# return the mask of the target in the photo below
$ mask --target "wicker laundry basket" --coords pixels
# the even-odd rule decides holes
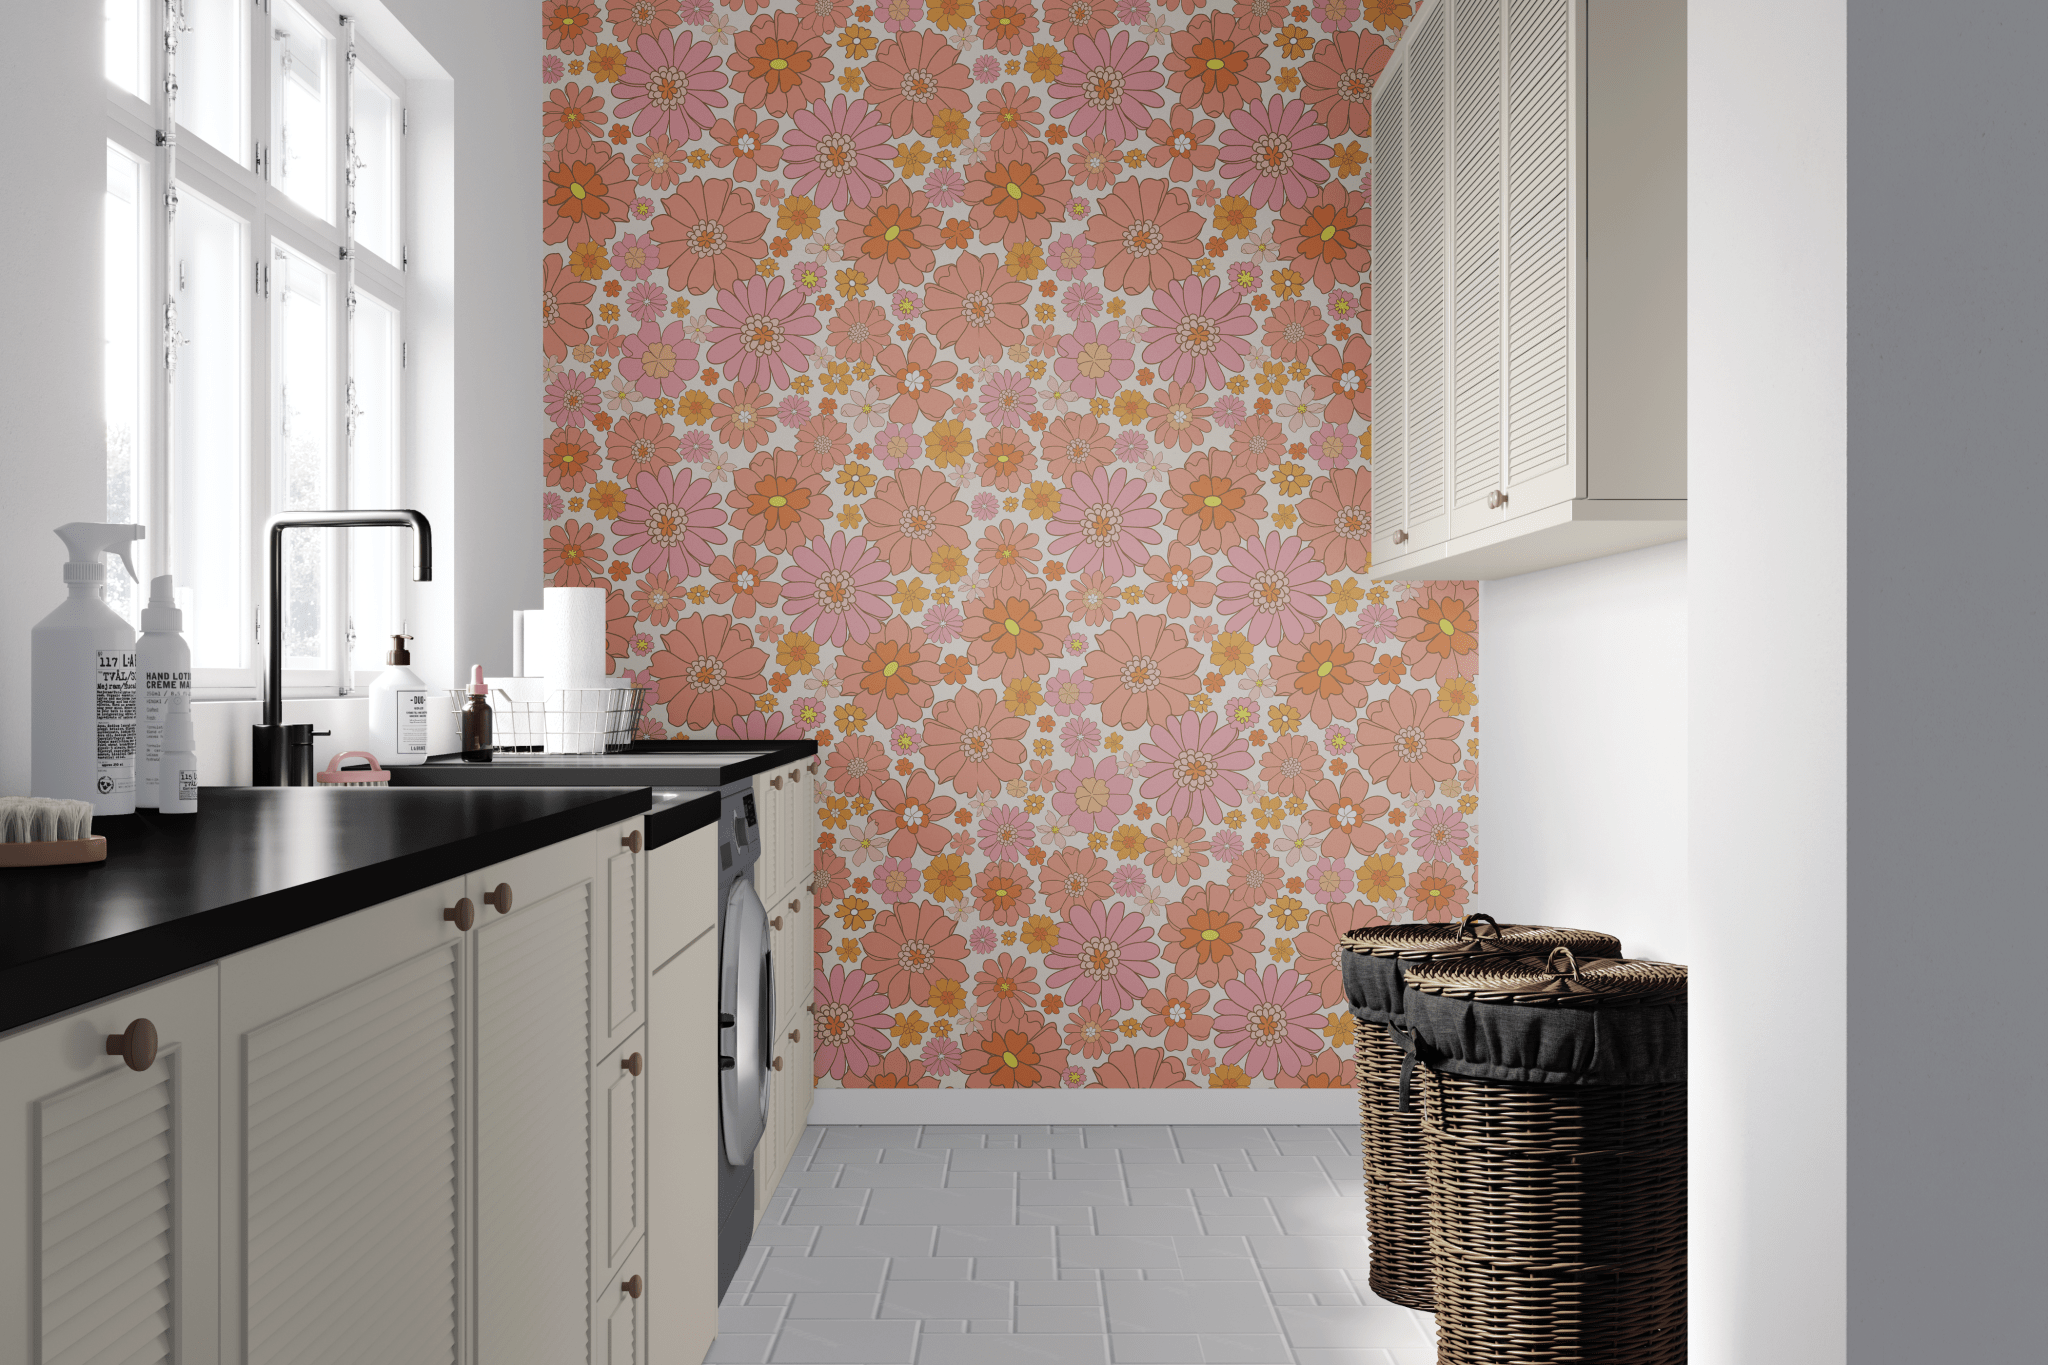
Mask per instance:
[[[1425,1311],[1433,1311],[1427,1190],[1418,1108],[1400,1104],[1400,1081],[1408,1054],[1387,1026],[1407,1027],[1402,1011],[1403,974],[1406,968],[1432,961],[1538,953],[1563,943],[1582,956],[1619,956],[1621,945],[1611,935],[1578,929],[1498,923],[1485,914],[1474,914],[1455,924],[1415,923],[1354,930],[1344,935],[1341,962],[1347,998],[1358,1023],[1356,1063],[1370,1246],[1370,1284],[1381,1298]]]
[[[1607,959],[1580,961],[1562,947],[1545,958],[1438,961],[1408,970],[1405,1005],[1414,1045],[1426,1068],[1416,1074],[1428,1181],[1439,1365],[1682,1365],[1686,1358],[1686,968],[1670,964]]]

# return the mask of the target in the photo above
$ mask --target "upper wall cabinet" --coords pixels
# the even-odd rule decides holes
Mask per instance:
[[[1685,6],[1681,0],[1436,0],[1423,6],[1375,85],[1373,570],[1378,577],[1447,579],[1503,577],[1685,537],[1686,479]]]

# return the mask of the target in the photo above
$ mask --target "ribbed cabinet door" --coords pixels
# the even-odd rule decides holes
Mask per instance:
[[[230,1179],[223,1202],[227,1248],[225,1358],[257,1365],[317,1365],[368,1360],[415,1365],[445,1365],[458,1359],[458,1301],[460,932],[441,915],[462,893],[458,882],[376,906],[229,958],[222,963],[222,1053],[231,1080],[225,1102]]]
[[[212,966],[0,1040],[0,1361],[63,1365],[146,1365],[215,1359],[218,1352],[218,972]],[[137,1073],[104,1052],[105,1036],[124,1031],[135,1018],[147,1018],[159,1032],[159,1054],[150,1069]]]
[[[1450,426],[1448,282],[1451,265],[1447,224],[1449,181],[1447,7],[1439,5],[1431,9],[1406,41],[1408,97],[1406,140],[1407,235],[1406,476],[1406,528],[1412,539],[1404,548],[1410,551],[1442,541],[1449,535],[1448,441]]]
[[[1410,548],[1395,537],[1405,531],[1407,454],[1406,237],[1406,65],[1399,51],[1375,88],[1373,103],[1375,213],[1373,227],[1374,380],[1372,438],[1373,467],[1371,515],[1373,561],[1383,561],[1405,553]]]
[[[1457,0],[1452,11],[1452,215],[1453,257],[1452,438],[1453,536],[1479,529],[1512,513],[1512,508],[1488,509],[1492,494],[1505,488],[1502,478],[1505,379],[1504,288],[1505,242],[1503,196],[1504,155],[1502,33],[1502,0]]]
[[[1575,496],[1572,322],[1576,274],[1573,249],[1574,108],[1573,0],[1509,0],[1505,36],[1507,152],[1506,156],[1508,389],[1507,485],[1516,514]]]
[[[479,1365],[575,1365],[588,1355],[591,1178],[589,1104],[590,1085],[592,880],[585,878],[529,904],[518,903],[520,882],[513,879],[515,906],[508,915],[489,914],[474,930],[476,1098],[476,1325]]]

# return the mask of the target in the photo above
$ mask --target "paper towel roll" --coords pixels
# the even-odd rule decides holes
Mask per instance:
[[[528,619],[527,674],[563,680],[562,685],[593,683],[607,674],[606,631],[607,589],[594,587],[548,587],[544,589],[545,616],[539,621]]]

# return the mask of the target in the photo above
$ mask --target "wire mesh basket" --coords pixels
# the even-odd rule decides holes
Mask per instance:
[[[494,752],[541,752],[553,754],[598,754],[624,752],[632,742],[641,719],[648,688],[641,686],[590,686],[538,690],[526,699],[516,699],[501,688],[492,688],[488,699],[492,710]],[[460,713],[469,703],[468,689],[449,689],[453,708]]]

